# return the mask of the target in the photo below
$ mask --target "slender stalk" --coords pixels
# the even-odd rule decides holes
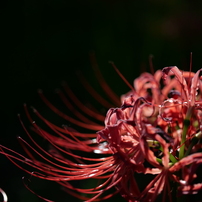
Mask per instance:
[[[162,146],[159,145],[161,144],[157,141],[151,140],[147,140],[147,142],[150,148],[151,147],[160,147],[158,149],[163,152],[163,150]],[[169,158],[172,163],[169,164],[172,165],[176,163],[177,161],[177,159],[173,156],[174,155],[169,152]],[[158,158],[156,158],[157,162],[162,163],[162,160]]]
[[[174,155],[169,152],[169,158],[172,163],[169,163],[170,166],[175,164],[177,161],[177,159],[173,156]],[[159,150],[163,152],[163,148],[164,147],[160,146]]]
[[[190,144],[186,152],[185,151],[185,156],[188,156],[191,152],[192,149],[194,145],[196,145],[200,138],[201,138],[202,133],[200,130],[192,139]]]
[[[169,159],[171,160],[172,164],[174,164],[178,161],[177,160],[173,155],[174,154],[169,153]]]
[[[182,134],[181,145],[179,153],[179,159],[182,159],[184,156],[185,144],[184,144],[186,140],[186,137],[188,129],[190,125],[190,120],[192,115],[193,109],[193,107],[189,107],[191,108],[188,108],[185,118],[183,124],[184,122]]]

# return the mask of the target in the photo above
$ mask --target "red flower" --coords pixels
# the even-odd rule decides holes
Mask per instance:
[[[51,144],[51,148],[48,152],[38,145],[22,123],[22,125],[34,145],[32,146],[20,138],[19,138],[29,158],[15,152],[1,145],[1,153],[5,155],[16,165],[31,175],[40,178],[57,182],[63,186],[68,192],[82,200],[91,201],[97,201],[106,199],[119,192],[128,201],[132,202],[139,201],[144,202],[151,201],[155,201],[161,193],[162,201],[166,201],[166,196],[171,202],[174,198],[172,191],[176,187],[178,191],[178,196],[185,194],[195,194],[202,189],[202,183],[198,176],[198,169],[202,162],[201,144],[202,130],[202,84],[200,78],[200,69],[196,74],[188,72],[182,72],[176,67],[166,67],[162,71],[158,70],[154,75],[148,73],[144,73],[138,78],[134,80],[134,89],[122,96],[120,107],[109,109],[104,121],[104,127],[91,119],[89,119],[77,110],[67,99],[61,91],[58,92],[64,102],[80,120],[78,120],[66,115],[51,104],[40,91],[40,94],[45,103],[57,114],[73,124],[92,131],[99,131],[96,133],[82,133],[65,126],[62,128],[55,125],[42,116],[38,111],[34,109],[34,113],[48,126],[50,130],[45,130],[39,127],[32,119],[25,105],[25,110],[28,117],[33,126],[33,130],[39,135],[46,139]],[[86,107],[83,103],[76,98],[70,89],[66,85],[65,90],[74,103],[84,112],[98,121],[103,119],[103,116]],[[103,182],[96,187],[83,189],[84,188],[75,187],[69,182],[75,180],[85,180],[90,178],[98,179]],[[108,102],[98,95],[82,77],[82,80],[89,91],[99,100],[106,105],[110,105]],[[102,81],[101,84],[117,105],[119,102],[106,83]],[[79,151],[83,153],[93,153],[97,155],[91,158],[73,153],[72,150]],[[113,187],[118,191],[107,195],[103,193]],[[140,177],[144,175],[146,179],[143,187]],[[88,197],[77,194],[74,191],[87,194]],[[27,165],[29,167],[21,166],[19,162]],[[100,81],[102,80],[100,72],[98,72]],[[102,155],[102,157],[98,157],[97,154]]]

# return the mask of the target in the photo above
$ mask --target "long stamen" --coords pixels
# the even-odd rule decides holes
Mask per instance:
[[[47,99],[46,98],[43,94],[42,91],[39,91],[39,94],[42,99],[50,108],[52,110],[57,114],[66,120],[72,123],[74,123],[74,124],[87,129],[95,130],[95,131],[103,129],[101,128],[103,127],[97,124],[89,124],[81,122],[65,114],[59,110]],[[34,112],[40,117],[40,114],[39,113],[35,108]]]
[[[130,84],[120,71],[118,69],[115,65],[114,62],[110,61],[109,63],[111,64],[117,73],[129,88],[133,91],[134,91],[134,87]]]

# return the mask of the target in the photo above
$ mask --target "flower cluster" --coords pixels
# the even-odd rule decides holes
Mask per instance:
[[[109,109],[105,118],[101,115],[87,107],[78,99],[74,95],[66,84],[65,90],[74,103],[84,112],[99,121],[104,119],[104,127],[82,115],[79,111],[74,108],[61,91],[58,92],[64,102],[80,120],[78,120],[66,115],[60,111],[48,101],[41,91],[40,93],[41,97],[48,106],[55,112],[69,122],[86,129],[99,132],[87,133],[82,133],[65,126],[61,128],[48,121],[34,108],[35,114],[49,127],[51,132],[42,129],[32,119],[25,105],[25,110],[35,132],[44,138],[50,143],[51,147],[49,151],[44,150],[33,138],[23,124],[22,125],[34,145],[33,147],[21,138],[19,138],[29,158],[15,152],[1,145],[1,153],[7,156],[16,165],[31,175],[40,178],[57,182],[64,187],[67,192],[81,199],[89,202],[94,201],[101,201],[110,197],[119,192],[128,202],[151,202],[155,201],[159,198],[163,201],[175,201],[176,196],[180,198],[181,196],[191,194],[196,194],[202,190],[202,181],[199,170],[202,164],[202,84],[200,75],[201,69],[195,73],[182,71],[175,67],[166,67],[162,70],[158,70],[153,75],[149,73],[142,73],[138,78],[134,80],[134,85],[131,91],[121,96],[121,102],[120,107]],[[97,187],[89,188],[74,187],[70,181],[85,180],[90,178],[97,179],[101,182]],[[101,97],[82,79],[88,89],[99,100],[109,106],[110,104]],[[93,158],[88,155],[84,156],[73,153],[72,150],[80,151],[83,153],[94,153]],[[104,88],[110,94],[111,91],[106,84],[101,81]],[[105,195],[105,192],[114,187],[116,191]],[[19,162],[27,165],[28,167],[21,166]],[[111,97],[118,103],[114,95]],[[41,160],[35,158],[36,154]]]
[[[119,108],[113,108],[108,111],[105,121],[105,129],[98,132],[98,141],[103,140],[108,142],[109,147],[116,157],[117,165],[119,169],[117,179],[122,178],[121,182],[116,185],[123,196],[129,201],[155,201],[158,195],[163,192],[162,201],[166,201],[166,197],[169,196],[169,201],[173,201],[171,182],[178,190],[178,195],[183,194],[193,194],[202,189],[202,182],[194,183],[197,176],[196,171],[202,161],[201,144],[202,126],[201,121],[202,117],[201,108],[202,97],[201,96],[202,84],[200,80],[200,69],[196,74],[188,72],[182,72],[176,67],[165,67],[162,71],[158,71],[153,75],[148,73],[144,73],[134,81],[134,89],[122,97],[122,106]],[[134,178],[134,173],[150,174],[154,175],[153,179],[145,186],[143,190],[139,189],[137,181]]]

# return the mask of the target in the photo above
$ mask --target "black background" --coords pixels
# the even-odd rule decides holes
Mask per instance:
[[[177,65],[180,69],[189,70],[190,52],[193,52],[193,71],[201,68],[202,46],[202,2],[189,0],[179,1],[164,1],[156,0],[150,1],[108,0],[77,0],[73,1],[57,0],[33,0],[15,1],[7,0],[0,3],[1,23],[0,28],[1,32],[0,47],[1,51],[0,92],[0,143],[19,151],[20,148],[16,136],[25,136],[17,117],[18,112],[26,119],[23,111],[23,102],[35,106],[45,114],[47,110],[39,99],[36,90],[42,88],[50,100],[55,98],[54,89],[60,86],[60,82],[64,80],[79,94],[79,83],[75,75],[76,70],[82,71],[84,76],[91,82],[94,87],[98,86],[90,64],[89,53],[95,52],[99,66],[105,78],[114,91],[119,95],[128,91],[127,87],[116,74],[108,61],[113,60],[118,68],[128,80],[130,84],[139,73],[149,68],[148,57],[153,54],[154,69],[160,69],[166,66]],[[0,156],[0,187],[7,192],[10,202],[35,202],[42,201],[29,192],[23,185],[21,179],[24,173],[14,166],[4,157]],[[51,182],[33,180],[34,190],[46,197],[60,202],[65,201],[74,201]],[[54,117],[47,117],[54,120]]]

